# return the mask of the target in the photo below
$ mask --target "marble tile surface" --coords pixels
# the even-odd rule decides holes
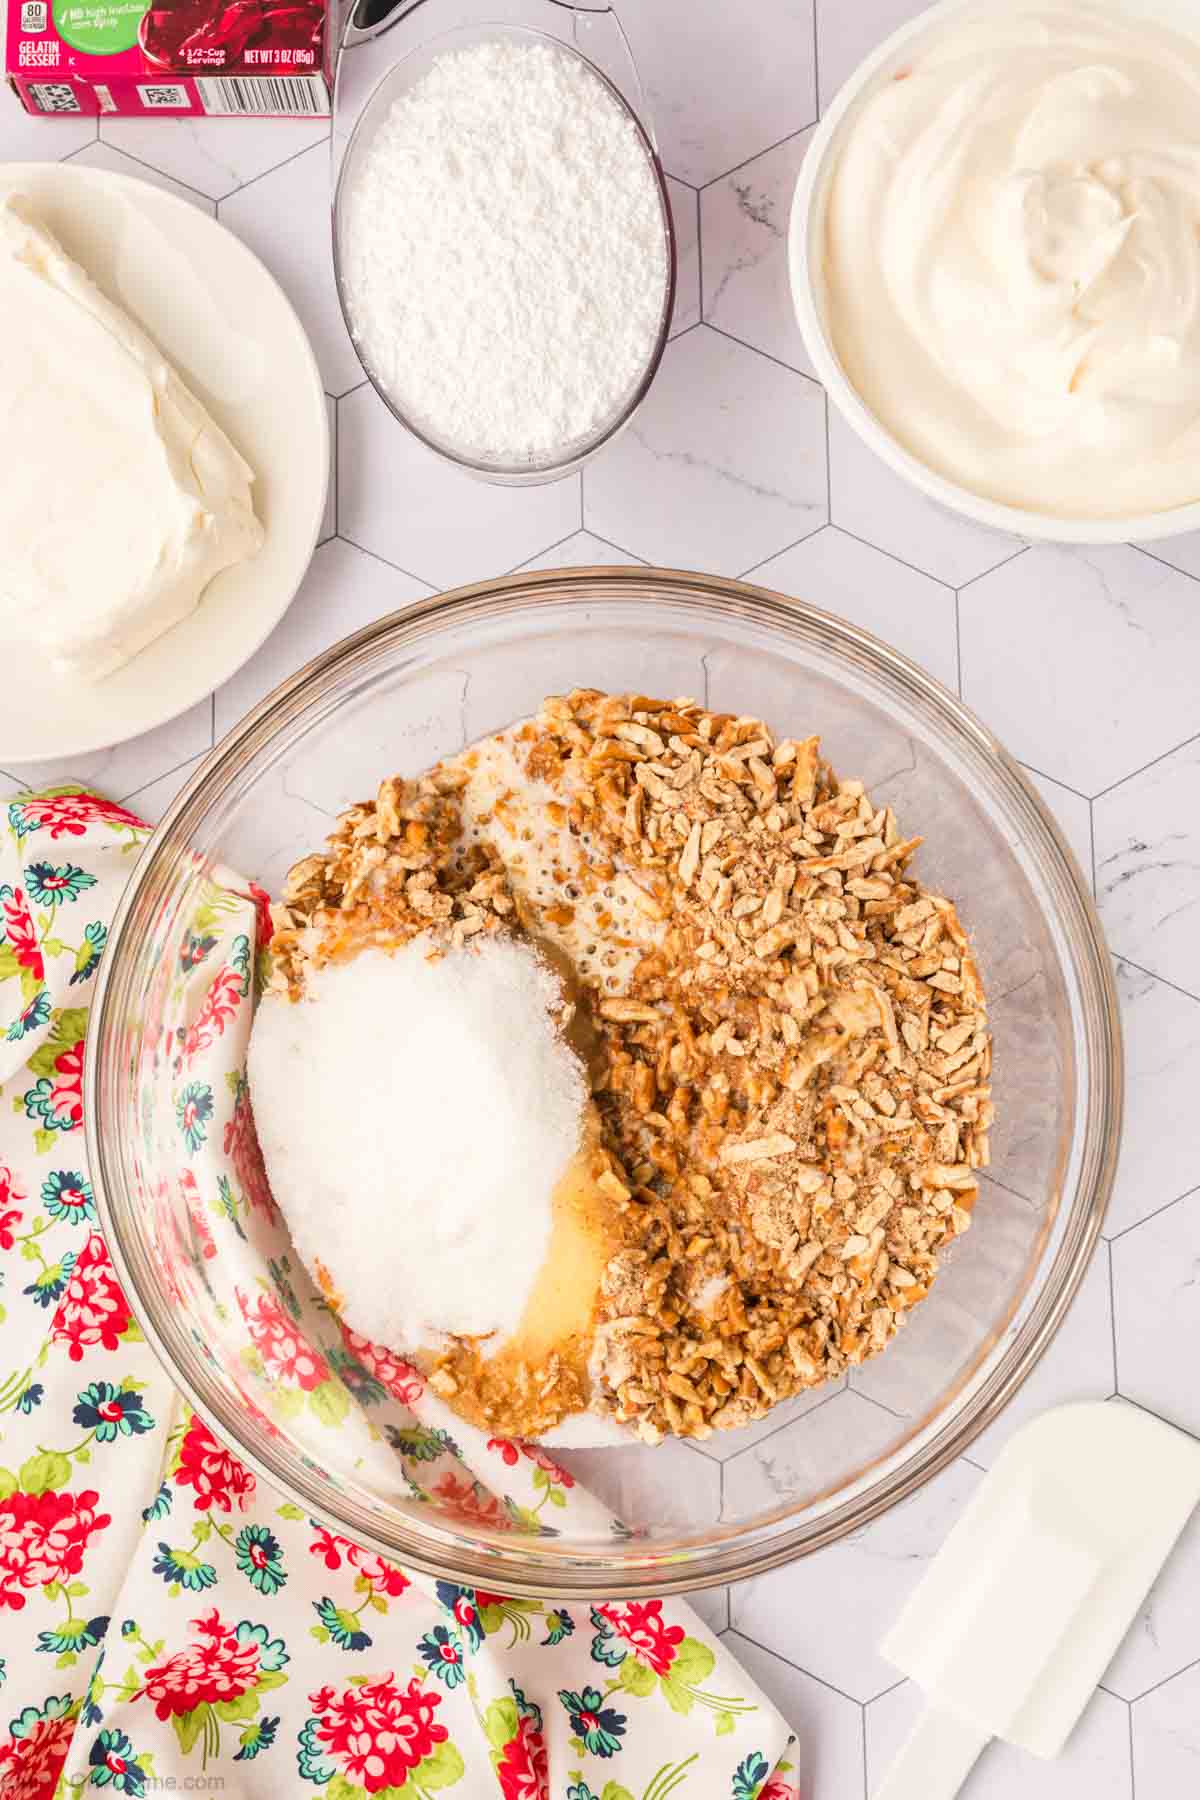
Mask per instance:
[[[920,0],[625,0],[621,8],[650,96],[678,233],[679,281],[671,344],[649,399],[630,429],[575,479],[525,491],[484,486],[442,465],[409,438],[365,384],[334,293],[329,248],[329,163],[324,122],[32,119],[0,95],[0,157],[70,159],[152,180],[216,214],[264,258],[309,330],[330,401],[335,470],[320,548],[290,611],[257,655],[216,695],[159,730],[91,758],[2,769],[5,782],[83,778],[156,820],[214,743],[276,684],[342,635],[442,588],[508,571],[654,561],[742,576],[822,606],[891,642],[964,699],[1025,766],[1091,882],[1114,953],[1128,1051],[1125,1148],[1103,1242],[1060,1333],[1018,1397],[970,1450],[909,1501],[832,1548],[752,1581],[697,1597],[701,1613],[796,1724],[803,1800],[865,1800],[915,1713],[916,1697],[877,1654],[878,1640],[1014,1427],[1044,1406],[1113,1391],[1200,1436],[1200,659],[1200,533],[1135,548],[1034,548],[943,511],[896,477],[825,405],[794,323],[787,287],[786,230],[792,187],[818,112],[874,43],[920,9]],[[970,1776],[966,1800],[1184,1800],[1200,1790],[1200,1524],[1193,1520],[1060,1760],[1044,1764],[994,1746]],[[837,1394],[812,1396],[728,1441],[665,1450],[661,1470],[663,1516],[765,1506],[848,1439],[883,1447],[895,1434],[897,1404],[882,1362]],[[273,776],[267,882],[326,833],[340,794],[315,768]],[[444,704],[473,714],[450,670]]]

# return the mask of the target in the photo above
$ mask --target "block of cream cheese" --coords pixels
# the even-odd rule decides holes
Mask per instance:
[[[217,572],[257,552],[264,537],[252,503],[253,471],[144,332],[72,261],[19,197],[0,201],[0,440],[8,449],[0,492],[0,633],[8,644],[23,642],[46,654],[62,675],[95,681],[110,673],[193,610]]]

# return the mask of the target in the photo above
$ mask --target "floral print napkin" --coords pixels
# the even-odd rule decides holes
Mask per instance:
[[[653,1601],[552,1605],[425,1580],[323,1528],[256,1478],[184,1403],[142,1339],[99,1232],[82,1139],[82,1068],[88,1004],[112,909],[147,833],[133,814],[73,785],[11,798],[0,819],[0,1800],[51,1800],[105,1790],[137,1799],[162,1786],[243,1797],[318,1794],[328,1799],[453,1800],[795,1800],[788,1727],[686,1605]],[[164,1250],[180,1284],[230,1268],[232,1308],[264,1431],[305,1424],[399,1467],[408,1494],[494,1527],[551,1530],[555,1515],[599,1521],[605,1512],[540,1448],[472,1435],[428,1394],[416,1369],[345,1331],[298,1286],[257,1153],[243,1063],[262,896],[233,887],[187,933],[173,978],[184,1017],[157,1075],[180,1147],[179,1191],[191,1226],[186,1244],[164,1214]]]

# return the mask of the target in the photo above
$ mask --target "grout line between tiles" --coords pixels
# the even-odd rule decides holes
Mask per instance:
[[[952,584],[898,555],[893,551],[864,538],[838,520],[831,518],[830,522],[837,530],[862,545],[893,561],[928,580],[932,581],[950,593],[955,593]]]
[[[181,760],[166,770],[141,783],[135,789],[118,796],[117,804],[124,805],[140,796],[150,787],[178,772],[182,769],[200,760],[212,746],[210,739],[210,745]]]
[[[1117,1231],[1106,1236],[1105,1241],[1111,1246],[1117,1244],[1130,1234],[1156,1218],[1200,1193],[1200,1186],[1196,1186],[1175,1196],[1133,1223]]]
[[[981,572],[958,585],[958,590],[960,594],[988,576],[995,573],[1029,551],[1031,545],[1027,543],[1021,543],[1016,550]]]
[[[1162,1678],[1126,1702],[1131,1708],[1163,1687],[1193,1670],[1200,1668],[1200,1658],[1196,1658]]]
[[[1093,802],[1089,797],[1088,801],[1089,821],[1090,868],[1093,900],[1098,902],[1098,888],[1096,854],[1096,841],[1094,807]]]
[[[697,192],[701,194],[718,183],[725,180],[809,130],[817,123],[818,114],[800,126],[789,131],[776,140],[742,159],[736,164],[698,185]]]
[[[766,1654],[772,1657],[830,1691],[835,1693],[852,1704],[862,1708],[866,1703],[847,1693],[833,1683],[815,1674],[779,1651],[764,1643],[736,1625],[730,1627],[730,1634],[741,1638]],[[872,1700],[881,1696],[872,1696]]]
[[[812,13],[814,100],[817,111],[817,118],[820,119],[822,112],[820,73],[819,29],[818,11],[819,0],[813,0]]]
[[[738,580],[747,580],[768,563],[772,562],[783,556],[831,528],[828,519],[820,523],[796,539],[757,562],[734,577]]]
[[[1200,1443],[1200,1434],[1174,1420],[1169,1418],[1127,1393],[1122,1392],[1115,1396],[1119,1398],[1176,1430],[1181,1431],[1194,1440]],[[1181,1669],[1177,1670],[1144,1692],[1148,1694],[1169,1680],[1191,1668],[1200,1666],[1200,1658]],[[1136,1699],[1144,1698],[1144,1694],[1139,1694]]]
[[[1035,775],[1072,794],[1091,805],[1090,797],[1057,777],[1021,759],[1020,767],[1028,773]]]
[[[722,1471],[722,1499],[723,1495],[723,1474],[726,1467],[743,1457],[753,1454],[777,1435],[791,1426],[809,1418],[843,1394],[856,1391],[847,1386],[841,1386],[803,1413],[791,1419],[783,1421],[742,1449],[725,1458],[718,1458],[713,1452],[706,1450],[700,1441],[693,1447],[710,1462],[716,1462]]]
[[[1200,733],[1195,733],[1150,760],[1097,792],[1093,797],[1097,800],[1106,797],[1120,787],[1142,775],[1177,753],[1200,742]]]
[[[218,203],[214,196],[207,194],[192,183],[182,180],[165,170],[106,138],[101,137],[98,132],[96,142],[103,144],[115,154],[125,158],[195,195],[207,206],[216,210]]]
[[[815,376],[787,362],[782,358],[720,326],[703,316],[696,324],[703,324],[712,332],[758,356],[791,374],[797,376],[824,393],[823,385]],[[696,328],[695,323],[678,334],[679,338]]]
[[[240,195],[267,177],[290,165],[303,156],[328,145],[331,135],[332,127],[330,122],[330,129],[301,149],[292,153],[269,169],[263,170],[239,183],[228,193],[222,196],[217,202],[218,209],[237,195]],[[296,123],[304,123],[302,119]]]
[[[957,590],[954,597],[955,646],[956,650],[956,678],[957,692],[960,702],[963,698],[962,645],[960,599]]]
[[[1144,544],[1130,543],[1129,547],[1173,573],[1181,575],[1190,580],[1195,581],[1200,580],[1198,576],[1176,564],[1170,562],[1163,556],[1149,549]]]
[[[1110,946],[1110,952],[1117,961],[1137,970],[1153,980],[1159,982],[1183,996],[1200,1003],[1200,996],[1166,977],[1135,962]]]
[[[702,323],[705,318],[704,270],[704,259],[703,248],[704,238],[701,197],[698,190],[695,197],[696,208],[699,319]]]
[[[1119,1394],[1120,1389],[1116,1322],[1115,1281],[1111,1240],[1105,1240],[1108,1264],[1108,1284],[1110,1304],[1110,1328],[1113,1382],[1114,1390]]]
[[[340,540],[385,566],[430,589],[434,592],[444,591],[444,584],[433,582],[394,562],[339,531],[336,535]]]

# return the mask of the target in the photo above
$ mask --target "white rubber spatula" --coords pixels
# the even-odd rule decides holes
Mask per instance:
[[[875,1800],[953,1800],[986,1742],[996,1736],[1044,1758],[1058,1754],[1200,1497],[1200,1443],[1132,1406],[1116,1401],[1055,1408],[1019,1431],[1004,1449],[881,1646],[882,1654],[923,1688],[929,1704],[876,1793]]]

